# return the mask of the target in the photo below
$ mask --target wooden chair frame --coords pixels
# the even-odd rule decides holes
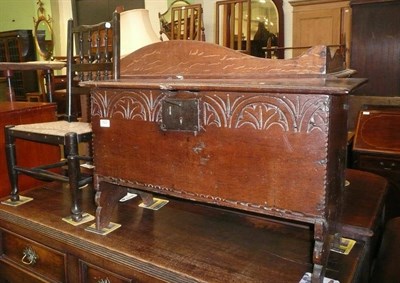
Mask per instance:
[[[171,14],[171,40],[177,39],[184,40],[196,40],[205,41],[204,31],[202,19],[202,9],[201,4],[192,4],[194,5],[189,5],[177,7],[172,7]]]
[[[251,51],[251,22],[247,19],[251,19],[251,0],[225,0],[216,2],[216,18],[215,39],[215,43],[223,46],[249,54]],[[245,39],[245,46],[242,45],[242,34]],[[247,11],[247,17],[245,17],[245,11]]]
[[[78,148],[79,143],[92,143],[92,131],[90,123],[78,122],[75,114],[72,110],[73,97],[82,92],[90,91],[84,88],[74,88],[73,80],[95,80],[118,79],[120,73],[119,68],[120,44],[119,13],[114,13],[112,22],[104,22],[96,25],[73,27],[73,20],[68,20],[67,68],[67,106],[64,120],[45,123],[28,124],[15,126],[11,125],[5,128],[6,152],[11,189],[10,203],[18,204],[20,200],[18,185],[18,174],[25,174],[46,181],[61,181],[69,184],[71,195],[71,221],[80,222],[83,218],[80,200],[79,188],[92,182],[94,176],[81,171],[81,162],[91,162],[91,155],[80,155]],[[22,139],[36,142],[64,146],[64,156],[59,162],[42,165],[32,168],[26,168],[18,166],[17,161],[16,139]],[[106,31],[103,42],[99,35],[102,30]],[[88,33],[88,42],[83,41],[83,33]],[[74,56],[75,39],[77,39],[76,46],[78,58]],[[98,36],[92,36],[94,31],[98,31]],[[105,52],[100,51],[105,47]],[[68,170],[65,175],[65,168]],[[83,52],[86,48],[87,53]]]

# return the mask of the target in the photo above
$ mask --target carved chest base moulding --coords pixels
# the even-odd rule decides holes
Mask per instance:
[[[365,80],[359,79],[341,79],[327,73],[335,65],[326,47],[316,47],[302,57],[291,60],[271,60],[255,58],[218,46],[202,42],[171,41],[150,45],[129,55],[122,60],[121,79],[117,81],[85,83],[92,88],[92,122],[94,137],[95,182],[97,210],[96,229],[100,231],[110,225],[110,217],[118,199],[126,193],[127,189],[139,192],[147,202],[151,202],[151,193],[161,194],[307,223],[314,225],[314,281],[322,280],[330,248],[337,232],[336,221],[341,205],[341,191],[343,187],[347,135],[346,122],[347,118],[346,95]],[[110,182],[121,186],[109,186]],[[348,72],[344,70],[336,75]]]

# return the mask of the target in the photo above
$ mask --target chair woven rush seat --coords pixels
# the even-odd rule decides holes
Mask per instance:
[[[25,131],[29,130],[29,135],[40,134],[47,135],[47,139],[53,139],[55,138],[59,140],[60,137],[63,137],[70,132],[73,132],[77,134],[82,138],[82,142],[85,141],[90,141],[86,138],[91,134],[92,129],[90,124],[88,123],[75,122],[73,123],[65,121],[57,121],[55,122],[39,123],[18,125],[13,127],[12,130],[21,132],[20,136],[22,137],[25,136]],[[13,134],[16,136],[19,134],[15,133]]]
[[[76,187],[81,187],[92,182],[92,177],[85,174],[81,176],[80,169],[80,160],[87,161],[93,160],[90,156],[79,156],[78,144],[91,142],[92,134],[91,125],[88,123],[60,121],[53,122],[28,124],[13,126],[7,126],[6,131],[7,144],[11,145],[15,144],[15,139],[18,138],[34,141],[43,142],[51,144],[62,144],[65,146],[64,151],[64,157],[58,163],[48,164],[32,168],[25,168],[14,165],[14,170],[31,176],[50,181],[55,180],[67,182],[72,178],[77,180]],[[68,168],[68,175],[48,170],[58,168],[65,166]],[[18,191],[13,190],[11,193],[11,199],[15,201],[19,200]]]
[[[69,181],[69,177],[63,174],[58,174],[48,170],[48,169],[68,166],[69,170],[79,170],[80,163],[77,158],[79,150],[77,144],[90,142],[92,138],[92,132],[91,125],[88,123],[60,121],[41,123],[27,124],[7,127],[7,131],[9,131],[8,135],[17,138],[27,139],[37,141],[43,141],[44,138],[48,143],[55,144],[59,144],[70,145],[65,147],[65,151],[64,155],[72,160],[62,159],[60,162],[49,165],[32,168],[24,168],[17,166],[14,167],[19,171],[29,175],[35,175],[44,178],[50,178],[50,180],[57,180],[67,182]],[[87,175],[84,179],[78,176],[78,188],[92,182],[92,177]],[[89,161],[93,159],[89,156],[81,156],[79,160]],[[17,197],[12,195],[12,199],[16,200]]]

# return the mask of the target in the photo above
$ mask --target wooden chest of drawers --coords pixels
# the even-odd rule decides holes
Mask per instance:
[[[305,272],[312,272],[311,255],[313,232],[307,225],[289,225],[285,223],[272,221],[261,217],[193,203],[186,201],[170,199],[168,205],[157,211],[150,210],[139,207],[141,200],[137,198],[120,204],[112,217],[112,221],[122,224],[121,228],[105,236],[91,233],[84,230],[91,222],[77,226],[73,226],[61,220],[69,211],[70,195],[68,187],[54,183],[41,188],[23,192],[25,196],[32,197],[34,200],[17,208],[0,204],[0,282],[24,283],[51,282],[75,283],[122,282],[145,282],[152,283],[163,282],[186,283],[213,282],[217,283],[236,282],[240,283],[261,282],[299,282]],[[362,283],[360,272],[364,269],[366,246],[358,241],[348,256],[332,252],[328,262],[326,276],[338,280],[342,283]],[[96,207],[93,202],[93,190],[85,187],[82,191],[83,210],[94,215]],[[21,261],[29,263],[29,259],[24,257],[24,252],[29,247],[36,256],[36,263],[25,264]]]
[[[27,238],[19,236],[11,232],[5,230],[1,232],[2,244],[3,260],[11,266],[17,266],[21,268],[24,268],[31,272],[40,274],[44,278],[50,281],[62,282],[66,277],[65,273],[67,261],[66,254],[50,248]]]

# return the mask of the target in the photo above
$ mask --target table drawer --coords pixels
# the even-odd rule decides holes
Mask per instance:
[[[360,154],[358,160],[358,167],[363,169],[377,171],[385,173],[385,172],[391,174],[400,174],[400,159],[388,158],[375,156],[371,156]]]
[[[46,279],[56,282],[65,282],[66,280],[65,272],[66,268],[66,254],[60,252],[38,243],[5,230],[1,230],[2,258],[6,261],[12,262],[17,266]]]
[[[121,276],[112,272],[91,264],[84,261],[80,261],[80,265],[81,281],[83,283],[124,283],[133,282],[133,281],[127,278]]]
[[[108,270],[96,265],[87,262],[83,260],[79,260],[80,278],[80,282],[83,283],[134,283],[150,283],[165,282],[158,279],[145,274],[139,271],[130,269],[121,269],[121,266],[118,266],[112,263],[104,263],[109,268],[115,268],[120,271],[114,271]],[[119,272],[123,273],[125,275],[117,274]]]
[[[12,262],[5,260],[0,259],[0,282],[4,283],[5,282],[9,282],[13,283],[18,282],[41,283],[46,283],[53,282],[37,276],[37,275],[29,272],[28,270],[21,268],[17,265],[16,265]]]

